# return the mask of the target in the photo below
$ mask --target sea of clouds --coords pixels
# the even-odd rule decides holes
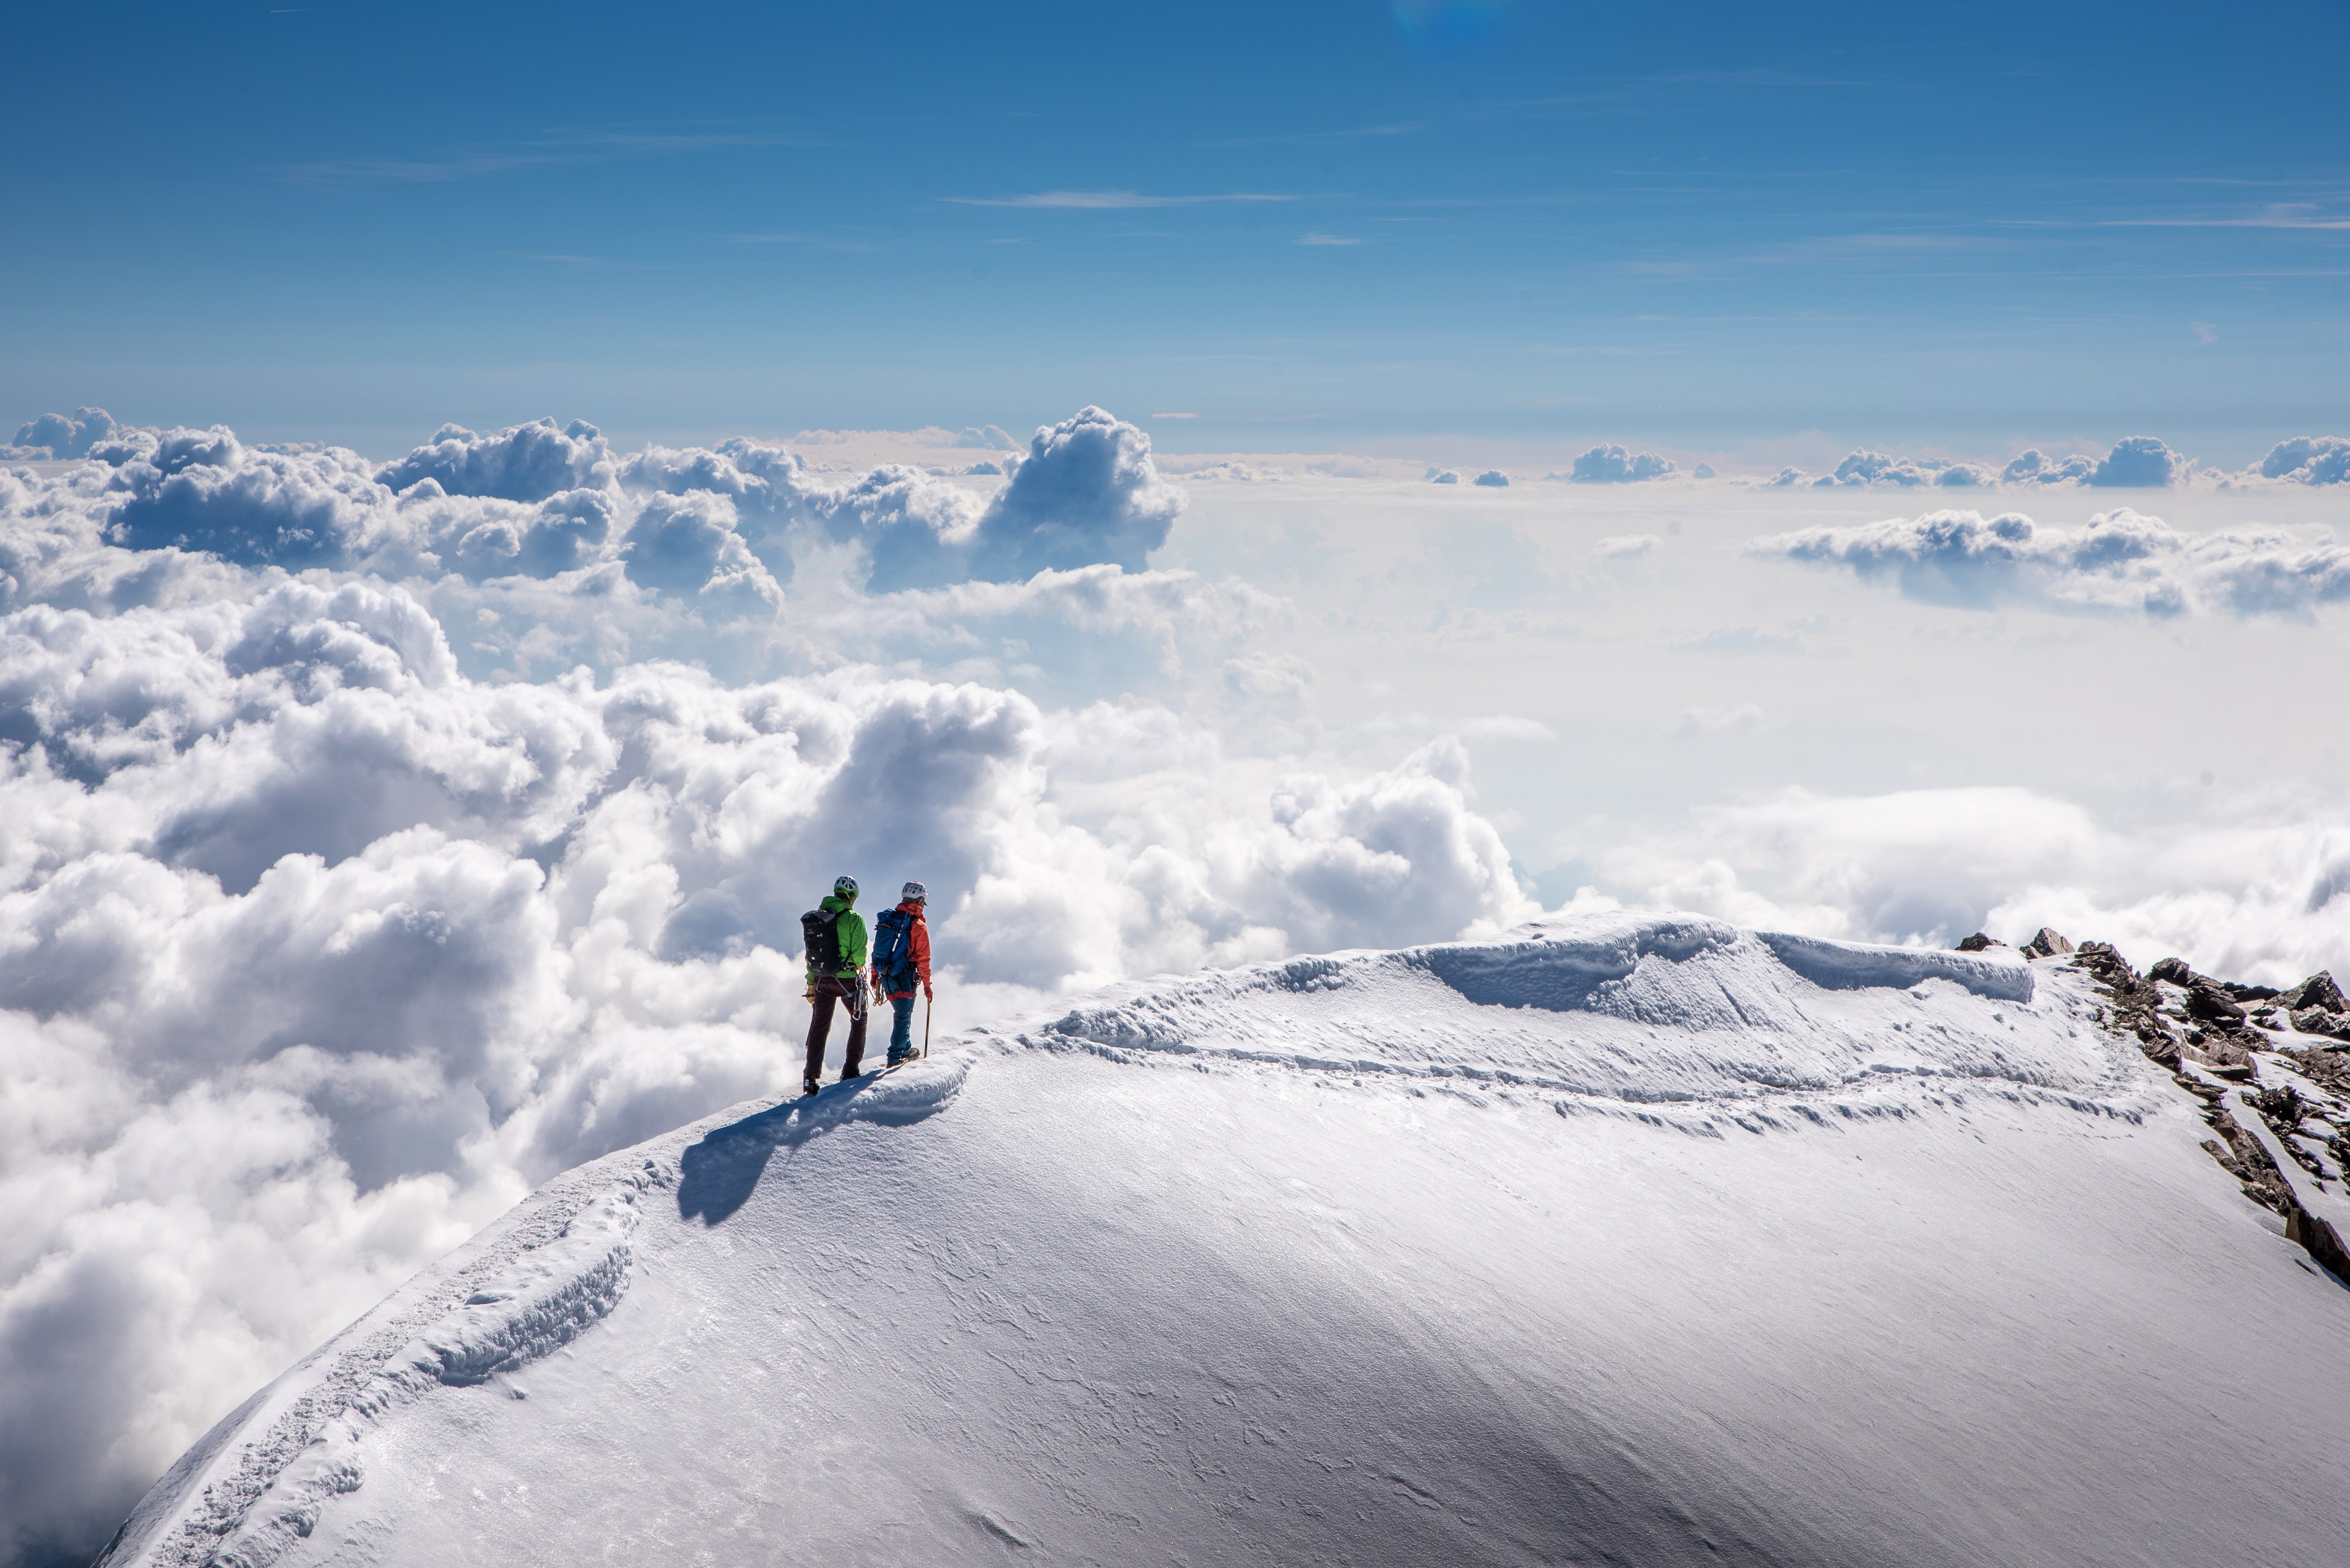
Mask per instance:
[[[774,443],[618,452],[587,423],[443,431],[395,462],[329,447],[247,446],[228,430],[126,428],[96,409],[28,423],[0,475],[0,1563],[102,1540],[140,1490],[201,1431],[295,1357],[550,1174],[712,1109],[795,1085],[803,1022],[796,917],[843,870],[880,907],[908,876],[931,886],[945,1027],[1127,975],[1500,930],[1540,907],[1472,780],[1469,742],[1555,739],[1478,697],[1379,765],[1345,764],[1315,742],[1315,670],[1274,642],[1323,613],[1239,577],[1151,566],[1187,506],[1135,426],[1089,407],[971,472],[896,463],[840,474]],[[1673,829],[1594,851],[1594,889],[1838,935],[1937,941],[2012,910],[2289,967],[2342,943],[2350,835],[2306,810],[2159,849],[2023,788],[1841,799],[1788,791],[1707,808]],[[1932,603],[2153,616],[2314,615],[2350,595],[2350,560],[2333,544],[2276,531],[2189,535],[2124,509],[2072,530],[1969,513],[1757,535],[1742,559],[1849,570]],[[2338,482],[2350,442],[2304,441],[2271,454],[2276,483]],[[1625,484],[1672,472],[1666,460],[1605,448],[1562,478]],[[1652,570],[1663,542],[1648,533],[1601,539],[1596,570]]]
[[[2189,486],[2225,489],[2259,488],[2269,485],[2328,485],[2350,483],[2350,437],[2302,437],[2277,442],[2258,463],[2236,472],[2198,463],[2157,437],[2132,436],[2117,441],[2100,456],[2076,452],[2056,455],[2031,448],[2004,462],[1881,453],[1869,448],[1852,451],[1829,472],[1815,473],[1790,464],[1760,480],[1741,475],[1728,483],[1760,483],[1773,489],[2074,487],[2104,489],[2162,489]],[[1713,465],[1700,462],[1688,470],[1661,454],[1604,442],[1577,455],[1567,471],[1543,477],[1581,484],[1629,484],[1663,480],[1710,480],[1718,477]],[[1425,477],[1439,484],[1461,483],[1457,470],[1430,468]],[[1510,476],[1498,469],[1478,476],[1476,483],[1506,486]]]
[[[951,1023],[1128,974],[1498,927],[1532,912],[1497,831],[1467,805],[1460,743],[1438,739],[1391,769],[1338,779],[1227,758],[1211,731],[1151,702],[1048,704],[1017,688],[937,676],[981,648],[1049,691],[1071,662],[1120,670],[1234,652],[1280,600],[1144,565],[1183,507],[1136,429],[1092,408],[1040,432],[986,491],[907,467],[827,484],[775,446],[614,453],[592,427],[540,422],[483,436],[454,429],[388,465],[340,450],[254,449],[224,430],[34,429],[79,464],[0,477],[0,1557],[102,1534],[182,1446],[304,1348],[543,1179],[581,1159],[797,1079],[797,915],[844,869],[883,898],[908,876],[930,882]],[[1231,659],[1240,697],[1278,701],[1281,671]],[[805,573],[827,583],[786,607],[785,586]]]

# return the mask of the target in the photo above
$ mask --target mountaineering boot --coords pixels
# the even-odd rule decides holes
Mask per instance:
[[[819,1093],[821,1085],[817,1080],[813,1078],[804,1080],[803,1092],[803,1096],[813,1096]]]

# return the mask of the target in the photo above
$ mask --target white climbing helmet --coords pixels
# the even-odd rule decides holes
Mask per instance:
[[[927,905],[927,895],[924,884],[919,881],[910,880],[904,884],[900,899]]]

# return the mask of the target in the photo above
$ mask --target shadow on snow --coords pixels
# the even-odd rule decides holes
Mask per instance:
[[[816,1096],[791,1099],[713,1130],[681,1153],[678,1200],[681,1216],[715,1225],[730,1218],[752,1197],[776,1149],[797,1147],[822,1133],[850,1123],[906,1127],[927,1117],[950,1104],[961,1084],[962,1063],[945,1069],[925,1063],[922,1070],[870,1075],[828,1088]]]

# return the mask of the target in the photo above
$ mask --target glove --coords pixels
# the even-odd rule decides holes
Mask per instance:
[[[931,983],[926,981],[923,985],[923,993],[926,1001],[932,999],[933,994]]]
[[[816,982],[815,978],[812,974],[807,980],[805,998],[811,1005],[816,998]]]

